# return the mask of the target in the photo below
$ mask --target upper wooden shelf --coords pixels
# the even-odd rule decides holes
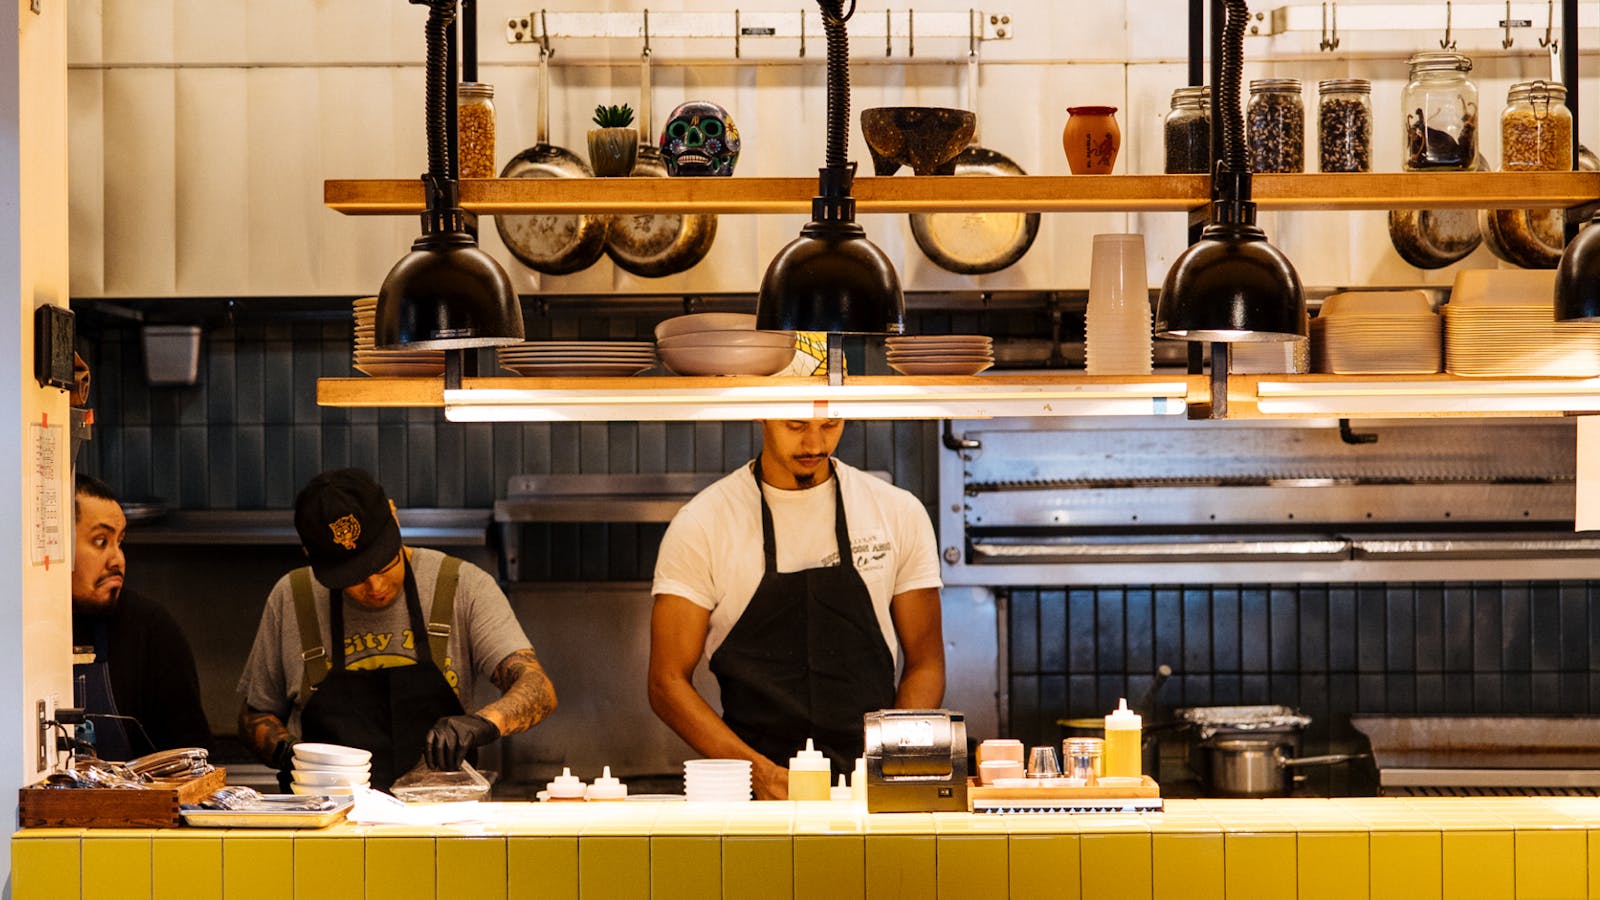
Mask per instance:
[[[859,177],[852,190],[860,213],[920,213],[978,211],[1048,212],[1183,211],[1201,207],[1208,198],[1209,178],[1199,175],[904,177]],[[719,178],[467,179],[459,184],[462,207],[481,214],[754,213],[807,214],[818,187],[816,178]],[[1600,199],[1600,173],[1373,173],[1369,174],[1261,174],[1253,179],[1255,201],[1262,210],[1345,210],[1403,208],[1569,208]],[[421,213],[425,199],[419,179],[325,180],[324,204],[340,213],[355,215],[392,215]]]

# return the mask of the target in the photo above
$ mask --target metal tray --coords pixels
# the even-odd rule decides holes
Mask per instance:
[[[343,820],[353,806],[353,800],[347,800],[331,809],[318,811],[257,809],[235,810],[185,809],[181,813],[184,824],[196,827],[229,828],[322,828]],[[269,797],[295,795],[265,795]]]

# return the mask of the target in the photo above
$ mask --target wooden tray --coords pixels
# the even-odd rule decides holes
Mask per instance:
[[[21,827],[165,827],[179,825],[181,804],[196,804],[226,783],[226,769],[218,768],[204,775],[179,781],[157,783],[143,789],[26,787],[19,790],[19,818]]]

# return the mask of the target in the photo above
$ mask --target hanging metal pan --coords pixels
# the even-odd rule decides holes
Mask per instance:
[[[1478,220],[1485,244],[1496,257],[1523,268],[1538,269],[1554,269],[1558,265],[1565,246],[1565,211],[1561,209],[1485,209],[1478,212]],[[1600,171],[1600,158],[1585,147],[1579,146],[1579,170],[1587,172]]]
[[[555,275],[567,274],[583,270],[598,260],[604,251],[610,217],[593,215],[514,215],[495,217],[496,227],[507,249],[523,264],[538,272]],[[535,145],[522,151],[510,160],[501,172],[501,178],[574,178],[593,177],[592,171],[584,160],[572,152],[549,143],[549,94],[548,53],[541,49],[539,71],[539,110]]]
[[[909,218],[914,239],[925,255],[938,266],[952,272],[969,275],[992,273],[1007,268],[1022,258],[1037,237],[1041,216],[1037,213],[974,212],[956,213],[912,214]],[[953,160],[955,176],[1015,176],[1027,173],[1006,155],[980,145],[976,131],[982,124],[980,119],[975,127],[974,141]],[[978,58],[975,50],[968,53],[969,106],[976,115],[978,95]]]
[[[1472,253],[1483,242],[1476,211],[1469,209],[1398,209],[1389,211],[1388,223],[1391,242],[1398,254],[1411,265],[1425,269],[1441,268],[1459,261]],[[1488,171],[1487,162],[1480,153],[1470,171]]]
[[[639,214],[614,217],[603,250],[620,268],[642,277],[661,277],[685,271],[701,261],[708,253],[716,235],[717,216],[708,214]],[[641,62],[640,147],[631,177],[668,177],[668,173],[654,140],[651,110],[650,52],[645,50]]]

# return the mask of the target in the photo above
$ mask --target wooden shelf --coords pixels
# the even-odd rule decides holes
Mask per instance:
[[[818,378],[682,377],[573,378],[486,377],[464,379],[462,389],[446,392],[442,378],[327,378],[318,380],[318,405],[341,407],[442,407],[451,421],[735,421],[763,418],[962,419],[1004,417],[1179,415],[1211,403],[1208,376],[1175,376],[995,375],[966,377],[851,376],[835,387]],[[1233,375],[1229,377],[1228,419],[1556,416],[1600,412],[1600,378],[1477,378],[1454,376]]]
[[[349,407],[443,407],[451,421],[690,421],[830,417],[865,419],[900,419],[1144,415],[1183,415],[1189,403],[1205,401],[1209,387],[1204,376],[1167,376],[995,375],[952,377],[849,376],[843,384],[831,386],[822,378],[685,377],[567,378],[492,377],[464,379],[460,390],[445,391],[442,378],[327,378],[318,380],[318,405]]]
[[[1126,175],[1116,176],[920,177],[857,177],[852,191],[859,213],[916,213],[981,211],[1091,212],[1104,211],[1183,211],[1200,207],[1207,201],[1209,180],[1201,175]],[[817,189],[816,178],[731,178],[471,179],[461,181],[462,207],[481,214],[755,213],[807,214]],[[1263,174],[1254,177],[1254,199],[1263,210],[1341,210],[1409,208],[1569,208],[1600,199],[1600,173],[1373,173],[1369,174]],[[324,203],[333,210],[349,215],[392,215],[420,213],[424,201],[420,180],[374,180],[325,180]]]

